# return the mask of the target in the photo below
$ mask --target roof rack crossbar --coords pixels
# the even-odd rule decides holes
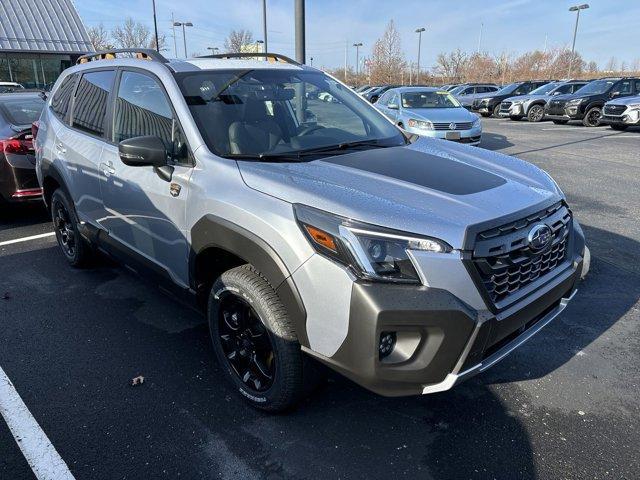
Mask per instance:
[[[199,58],[228,59],[241,58],[248,58],[263,57],[266,59],[272,59],[276,62],[280,62],[287,63],[300,66],[300,63],[286,56],[280,54],[272,53],[253,53],[249,52],[235,53],[228,53],[207,55],[196,57]]]
[[[77,64],[106,59],[115,59],[117,54],[126,53],[135,54],[138,59],[147,59],[164,63],[169,63],[169,61],[162,55],[155,50],[151,49],[137,48],[124,48],[122,49],[112,49],[99,51],[81,56],[76,61]]]

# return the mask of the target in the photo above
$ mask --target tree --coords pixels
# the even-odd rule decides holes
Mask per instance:
[[[160,51],[166,50],[166,35],[162,33],[158,33],[158,41],[159,47],[157,50]],[[148,48],[155,50],[156,50],[156,44],[155,37],[154,35],[151,35],[151,41],[150,39]],[[194,54],[192,54],[192,56],[197,56]]]
[[[136,22],[131,18],[127,18],[122,26],[118,26],[113,30],[112,34],[115,44],[120,48],[148,48],[152,43],[151,33],[148,27],[142,23]]]
[[[226,52],[233,53],[238,53],[242,51],[243,46],[254,43],[252,31],[241,29],[239,30],[232,30],[227,37],[224,42],[224,47]]]
[[[459,49],[448,53],[441,53],[437,56],[436,63],[436,72],[450,82],[454,83],[459,82],[463,79],[465,72],[465,68],[468,61],[467,54]]]
[[[374,44],[370,61],[371,82],[374,84],[391,84],[400,83],[401,72],[405,69],[406,64],[402,50],[400,37],[399,33],[395,27],[394,21],[390,20],[382,36]]]
[[[106,50],[112,48],[110,35],[108,31],[104,27],[104,26],[101,22],[98,26],[91,27],[87,31],[90,41],[96,51]]]
[[[597,63],[594,61],[590,61],[587,66],[587,71],[590,73],[596,73],[599,71]]]
[[[613,72],[617,70],[617,60],[615,56],[612,56],[607,62],[605,68],[605,70],[609,72]]]

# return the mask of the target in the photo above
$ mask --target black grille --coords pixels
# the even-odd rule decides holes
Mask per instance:
[[[505,112],[509,110],[512,104],[512,102],[502,102],[501,105],[500,111],[504,111]]]
[[[626,110],[626,106],[624,105],[605,105],[604,110],[604,114],[607,115],[622,115],[625,110]]]
[[[473,257],[473,262],[483,285],[492,302],[497,305],[519,290],[552,272],[567,256],[569,234],[571,227],[571,213],[565,205],[560,202],[544,210],[519,220],[477,234]],[[527,236],[534,224],[545,224],[552,229],[552,240],[549,246],[542,251],[535,251],[528,245]]]

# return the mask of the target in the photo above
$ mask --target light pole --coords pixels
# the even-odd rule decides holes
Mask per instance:
[[[156,7],[155,0],[152,0],[153,16],[154,25],[155,41],[156,51],[160,53],[160,49],[158,35],[157,19],[156,12]]]
[[[481,51],[481,46],[483,30],[483,24],[481,21],[480,28],[478,43],[477,52],[479,55]]]
[[[219,49],[218,47],[206,47],[208,48],[206,49],[211,51],[213,55],[218,54],[216,53],[220,50]]]
[[[260,45],[263,45],[264,43],[264,41],[262,40],[256,40],[256,53],[262,53],[261,50],[262,49]],[[266,56],[264,59],[267,60]]]
[[[420,72],[420,68],[421,46],[421,36],[422,34],[426,29],[423,27],[416,29],[415,32],[418,33],[419,40],[418,41],[418,56],[417,63],[416,80],[416,84],[419,84]]]
[[[574,57],[575,45],[577,33],[580,11],[589,8],[589,4],[582,4],[580,5],[576,5],[569,8],[569,12],[577,12],[575,25],[574,29],[571,56],[569,61],[568,78],[571,79],[571,74],[574,61]]]
[[[185,27],[193,27],[193,24],[190,22],[174,22],[174,26],[181,27],[182,27],[183,33],[184,52],[185,58],[188,58],[187,49],[186,35],[186,31]]]
[[[356,47],[356,80],[355,84],[357,85],[359,80],[359,47],[363,46],[363,43],[359,42],[358,43],[354,43],[353,46]]]
[[[269,52],[268,51],[267,32],[267,11],[266,0],[263,0],[263,31],[264,43],[265,53]]]

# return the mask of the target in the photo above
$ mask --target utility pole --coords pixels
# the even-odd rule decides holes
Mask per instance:
[[[348,40],[345,40],[344,62],[344,79],[345,85],[348,81],[347,79],[348,59]]]
[[[313,67],[313,58],[311,55],[310,60],[310,66]]]
[[[296,60],[302,64],[306,63],[306,53],[305,15],[305,0],[295,0],[295,24]]]
[[[418,53],[417,66],[416,79],[416,83],[419,84],[420,72],[420,67],[421,45],[421,36],[422,34],[426,29],[423,27],[416,29],[415,32],[418,33],[419,40],[418,41]]]
[[[575,45],[580,14],[580,11],[589,8],[589,4],[581,4],[583,5],[578,5],[570,7],[569,10],[570,12],[575,11],[577,12],[575,25],[574,29],[572,47],[570,61],[569,60],[568,78],[571,79],[572,67],[573,67],[574,59]]]
[[[263,27],[264,45],[265,53],[269,52],[268,51],[267,30],[267,11],[266,0],[263,0]],[[267,60],[266,58],[265,56],[265,60]]]
[[[481,51],[481,46],[483,30],[483,24],[481,21],[480,28],[478,43],[477,52],[479,55]]]
[[[357,85],[359,81],[360,66],[359,65],[359,47],[363,46],[363,43],[359,42],[358,43],[354,43],[353,46],[356,47],[356,75],[355,84]]]
[[[155,37],[155,43],[157,52],[160,52],[159,40],[158,35],[158,28],[157,24],[156,7],[155,0],[152,0],[153,16],[154,27]]]
[[[177,43],[176,37],[175,24],[174,14],[175,13],[171,12],[171,17],[173,34],[174,46],[174,52],[175,58],[178,58]]]

